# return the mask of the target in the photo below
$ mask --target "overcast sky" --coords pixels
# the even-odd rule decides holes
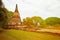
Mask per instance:
[[[26,17],[37,16],[41,16],[42,18],[46,18],[51,16],[56,17],[60,17],[60,0],[3,0],[5,7],[9,10],[13,11],[13,13],[15,9],[15,5],[18,4],[18,8],[19,8],[20,15],[22,19]]]

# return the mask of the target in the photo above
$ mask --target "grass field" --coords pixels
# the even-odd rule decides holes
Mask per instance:
[[[0,34],[0,40],[60,40],[60,36],[56,36],[55,34],[55,36],[50,34],[42,33],[29,32],[17,30],[8,30],[8,31],[1,33]]]

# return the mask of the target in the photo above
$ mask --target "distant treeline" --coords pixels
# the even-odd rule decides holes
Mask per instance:
[[[23,19],[23,24],[30,26],[33,25],[33,26],[44,27],[52,26],[56,26],[60,25],[60,18],[56,17],[49,17],[44,20],[44,19],[39,16],[34,16],[32,17],[27,17]]]

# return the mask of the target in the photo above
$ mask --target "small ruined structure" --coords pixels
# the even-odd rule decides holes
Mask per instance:
[[[19,14],[17,3],[16,5],[15,12],[13,14],[12,18],[8,24],[8,28],[15,28],[20,27],[21,23],[21,21],[20,12]]]

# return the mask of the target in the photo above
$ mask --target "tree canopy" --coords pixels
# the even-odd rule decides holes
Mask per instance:
[[[1,27],[5,28],[3,27],[8,24],[8,22],[11,17],[13,12],[7,10],[4,6],[2,0],[0,0],[0,27]]]
[[[60,18],[56,17],[49,17],[45,20],[47,25],[53,25],[60,24]]]
[[[23,24],[27,25],[31,26],[30,25],[38,26],[42,27],[40,26],[44,27],[48,27],[49,25],[52,26],[56,25],[60,25],[60,18],[56,17],[49,17],[44,20],[40,17],[38,16],[35,16],[31,17],[27,17],[23,19]]]
[[[32,16],[34,17],[27,17],[23,19],[23,24],[28,25],[40,26],[45,26],[45,22],[44,21],[41,17],[37,16]]]
[[[2,1],[3,0],[0,0],[0,8],[4,7],[4,5]]]

